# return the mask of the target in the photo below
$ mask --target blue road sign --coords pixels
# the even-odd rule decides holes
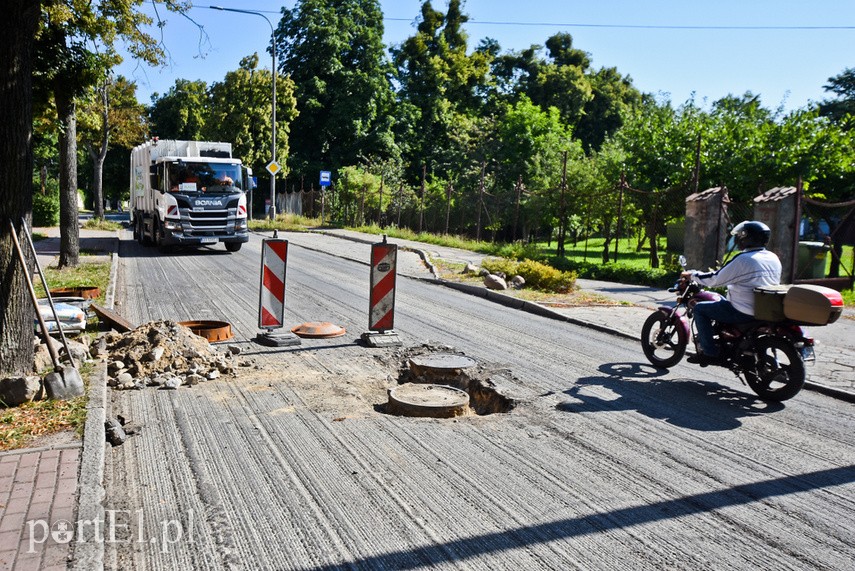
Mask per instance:
[[[320,171],[320,179],[319,183],[321,187],[327,187],[331,185],[331,171]]]

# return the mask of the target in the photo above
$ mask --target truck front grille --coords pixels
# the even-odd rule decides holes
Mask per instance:
[[[182,223],[185,234],[205,234],[213,232],[225,232],[231,223],[232,231],[234,226],[234,220],[233,215],[230,220],[229,210],[214,210],[196,211],[190,210],[185,213],[186,217],[182,216]]]

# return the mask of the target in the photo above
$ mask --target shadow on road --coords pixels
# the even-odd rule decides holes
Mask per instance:
[[[855,483],[855,466],[844,466],[795,475],[785,476],[679,498],[554,521],[537,525],[521,527],[458,539],[417,549],[380,554],[341,564],[320,566],[304,569],[315,571],[325,571],[344,568],[416,569],[447,562],[459,563],[489,553],[498,553],[537,544],[560,541],[677,518],[758,502],[772,498]]]
[[[650,418],[660,419],[677,426],[700,431],[718,431],[735,429],[742,425],[741,418],[783,410],[786,406],[781,403],[769,403],[761,400],[752,394],[735,390],[727,386],[710,381],[662,379],[667,371],[638,363],[610,363],[599,366],[599,371],[606,375],[581,378],[565,393],[573,399],[559,404],[556,409],[567,412],[583,413],[634,410]],[[601,397],[602,390],[595,391],[585,390],[594,387],[601,387],[611,393]]]
[[[144,246],[131,239],[119,239],[119,255],[124,258],[141,258],[158,257],[162,258],[171,257],[202,256],[224,256],[233,254],[224,249],[222,244],[195,247],[185,246],[178,246],[160,247],[152,245],[148,246]]]

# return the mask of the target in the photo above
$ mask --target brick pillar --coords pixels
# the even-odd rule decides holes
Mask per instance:
[[[767,248],[777,254],[782,264],[782,283],[789,283],[792,268],[797,259],[794,249],[795,237],[798,230],[795,219],[796,213],[796,202],[798,195],[796,187],[775,187],[754,198],[754,219],[764,223],[771,228],[771,236]]]
[[[728,190],[724,187],[715,187],[686,197],[685,248],[685,255],[687,259],[689,268],[701,270],[715,269],[719,266],[724,255],[728,230],[726,216],[726,205],[728,198]]]

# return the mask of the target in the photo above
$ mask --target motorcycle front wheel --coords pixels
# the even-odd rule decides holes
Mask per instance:
[[[641,336],[642,349],[650,363],[661,368],[670,368],[680,362],[684,355],[688,344],[688,335],[678,319],[671,318],[663,312],[657,311],[648,317],[643,326]]]
[[[778,337],[760,337],[755,344],[755,365],[745,370],[744,375],[748,386],[763,400],[779,402],[792,398],[802,389],[806,378],[805,364],[799,351],[788,340]]]

